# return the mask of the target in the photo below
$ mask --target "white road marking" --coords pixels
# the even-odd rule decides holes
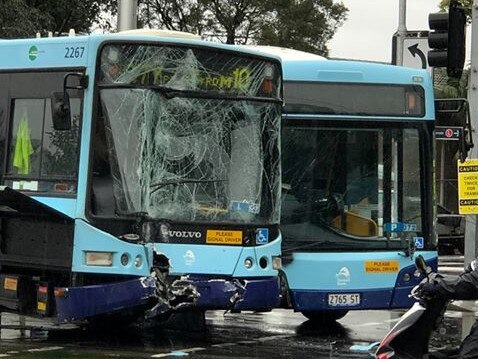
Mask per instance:
[[[222,343],[220,344],[216,344],[210,346],[212,347],[223,347],[234,346],[237,344],[235,343]]]
[[[170,356],[183,356],[174,353],[178,353],[182,352],[187,353],[195,352],[199,351],[206,350],[206,348],[200,347],[192,347],[194,348],[189,348],[185,349],[175,350],[171,352],[167,353],[157,354],[151,355],[152,358],[162,358]]]
[[[63,349],[63,347],[55,346],[51,347],[38,348],[30,349],[26,350],[29,352],[41,352],[52,351],[59,350]]]

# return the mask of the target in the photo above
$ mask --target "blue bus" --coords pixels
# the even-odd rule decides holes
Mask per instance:
[[[429,266],[436,269],[437,265],[433,171],[434,135],[434,104],[432,80],[426,71],[374,63],[332,60],[291,50],[262,47],[262,51],[281,55],[284,75],[284,107],[282,127],[282,185],[281,230],[283,239],[282,254],[282,282],[283,304],[318,322],[339,319],[350,310],[402,308],[411,306],[410,289],[422,279],[415,270],[413,256],[418,253],[424,256]]]
[[[269,310],[277,305],[279,298],[278,271],[280,267],[280,127],[282,103],[282,77],[280,59],[242,48],[202,41],[183,33],[133,33],[0,41],[0,186],[0,311],[8,310],[30,315],[56,316],[62,321],[96,318],[114,314],[155,317],[167,312],[192,307],[196,309]]]

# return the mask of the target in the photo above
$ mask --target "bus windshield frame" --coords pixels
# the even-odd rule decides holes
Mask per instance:
[[[155,219],[182,222],[252,225],[272,225],[278,223],[280,210],[280,153],[279,144],[282,87],[280,63],[272,59],[207,47],[178,44],[131,42],[107,42],[99,49],[95,98],[96,108],[92,139],[92,177],[90,188],[92,203],[89,213],[94,217],[128,217],[138,214]],[[110,199],[102,200],[106,191],[99,189],[109,176]]]
[[[284,252],[357,251],[401,250],[407,248],[409,241],[422,242],[421,250],[433,249],[437,245],[433,229],[433,199],[426,188],[432,188],[432,165],[433,143],[430,139],[433,132],[433,121],[404,121],[355,118],[354,119],[292,116],[286,115],[282,128],[282,187],[281,228]],[[350,151],[343,151],[345,145]]]

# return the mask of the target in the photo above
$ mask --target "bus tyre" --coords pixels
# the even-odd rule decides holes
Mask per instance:
[[[347,310],[330,310],[328,311],[305,311],[301,312],[303,315],[311,321],[315,323],[328,323],[333,322],[344,317],[348,312]]]

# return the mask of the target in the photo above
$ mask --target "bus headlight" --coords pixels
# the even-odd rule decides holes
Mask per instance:
[[[272,256],[272,267],[274,270],[278,270],[282,268],[282,262],[281,257],[277,256]]]
[[[244,260],[244,264],[245,268],[249,269],[252,268],[252,267],[254,263],[252,258],[247,258]]]
[[[113,253],[111,252],[98,252],[89,251],[85,252],[86,261],[86,265],[97,266],[112,266],[113,262]]]
[[[143,263],[142,257],[141,255],[137,255],[135,259],[135,263],[134,263],[137,268],[141,267],[142,265],[142,261]]]

